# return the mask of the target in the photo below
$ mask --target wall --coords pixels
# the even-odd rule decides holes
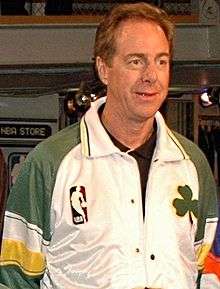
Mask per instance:
[[[40,64],[63,63],[91,63],[95,31],[97,26],[96,24],[48,24],[43,24],[3,25],[0,25],[0,53],[1,57],[0,61],[0,65],[27,64]],[[193,61],[216,60],[220,60],[220,25],[213,26],[209,25],[192,24],[177,24],[175,44],[174,59],[178,61],[187,60]]]

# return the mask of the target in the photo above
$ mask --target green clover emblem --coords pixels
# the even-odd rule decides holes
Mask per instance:
[[[173,202],[173,206],[175,207],[177,215],[183,217],[188,211],[189,213],[191,218],[191,212],[197,219],[198,217],[198,200],[192,200],[193,193],[192,192],[192,191],[188,185],[184,185],[186,186],[179,186],[178,189],[179,194],[181,195],[183,199],[175,198]]]

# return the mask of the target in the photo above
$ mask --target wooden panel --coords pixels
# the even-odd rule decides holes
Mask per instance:
[[[104,17],[100,16],[92,16],[84,15],[86,16],[80,15],[78,16],[76,15],[72,16],[0,16],[0,24],[67,24],[69,23],[74,24],[74,23],[78,24],[95,23],[99,23],[102,18]],[[194,15],[188,16],[183,15],[179,16],[171,16],[171,19],[176,23],[198,23],[199,17],[198,19],[198,15]]]

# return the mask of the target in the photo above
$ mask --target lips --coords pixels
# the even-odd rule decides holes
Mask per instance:
[[[151,97],[156,95],[158,93],[156,92],[136,92],[137,95],[144,97]]]

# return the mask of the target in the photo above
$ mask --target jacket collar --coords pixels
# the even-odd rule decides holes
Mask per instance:
[[[156,145],[153,157],[153,160],[158,160],[166,162],[183,160],[184,159],[189,159],[189,157],[180,143],[173,133],[167,126],[160,112],[156,112],[155,118],[157,123],[157,138]]]
[[[96,101],[91,103],[91,107],[82,118],[80,125],[80,129],[82,148],[82,152],[86,157],[90,157],[94,158],[99,157],[110,155],[116,153],[121,153],[121,151],[114,145],[104,127],[101,122],[98,114],[98,110],[101,105],[105,103],[106,99],[104,96]],[[164,120],[160,112],[156,112],[155,118],[157,123],[157,138],[156,145],[153,157],[153,161],[155,160],[168,161],[176,161],[189,158],[188,156],[179,142],[171,131],[166,125]]]
[[[108,155],[119,152],[121,151],[114,145],[105,129],[102,124],[99,117],[98,110],[101,105],[105,103],[106,99],[107,98],[103,97],[91,103],[91,107],[86,113],[81,120],[80,126],[81,136],[82,148],[82,152],[85,156],[90,157],[100,157]]]

